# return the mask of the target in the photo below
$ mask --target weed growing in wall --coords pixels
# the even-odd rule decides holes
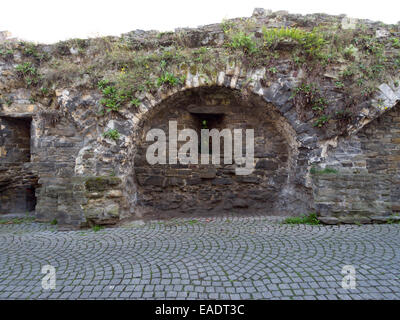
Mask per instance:
[[[243,50],[244,53],[248,54],[252,54],[256,53],[258,49],[257,46],[256,42],[252,39],[252,36],[247,34],[242,31],[237,32],[231,35],[231,39],[227,46],[233,49],[238,49]]]
[[[182,80],[173,74],[169,72],[165,71],[161,76],[157,78],[156,83],[158,87],[165,85],[172,87],[176,86],[182,83]]]
[[[263,34],[264,46],[268,48],[274,49],[278,48],[279,44],[283,41],[293,41],[299,45],[309,57],[318,57],[322,54],[322,50],[326,43],[325,39],[318,33],[313,31],[306,31],[296,28],[277,28],[267,29],[265,26],[262,31]]]
[[[133,97],[133,93],[124,89],[120,89],[116,87],[107,80],[103,80],[98,83],[98,88],[101,90],[103,97],[100,101],[100,103],[105,109],[107,113],[113,111],[118,111],[123,104],[129,101],[135,106],[140,104],[139,100]]]
[[[56,88],[96,89],[96,84],[103,95],[100,101],[102,114],[119,111],[123,107],[139,107],[142,102],[139,98],[144,92],[156,95],[158,90],[182,86],[188,73],[198,76],[205,84],[215,82],[219,72],[226,70],[226,66],[232,62],[245,72],[251,69],[264,69],[268,74],[259,81],[271,82],[281,74],[297,76],[301,71],[308,82],[294,89],[296,109],[301,116],[311,110],[315,116],[313,120],[315,126],[322,128],[328,124],[346,124],[357,111],[357,107],[372,97],[381,83],[390,76],[396,78],[400,69],[400,41],[396,27],[385,26],[389,36],[376,37],[376,27],[358,24],[355,29],[343,30],[338,23],[328,21],[317,26],[315,22],[288,16],[288,22],[294,20],[293,27],[271,28],[271,23],[252,18],[226,20],[214,28],[216,32],[207,34],[203,29],[195,32],[185,30],[159,33],[147,32],[139,35],[88,39],[74,39],[60,42],[50,47],[26,42],[0,43],[0,60],[8,62],[17,57],[21,57],[14,74],[25,81],[26,85],[38,91],[30,93],[39,104],[49,105],[54,101]],[[318,86],[335,92],[338,104],[334,104],[318,90]],[[246,84],[252,84],[251,79],[239,79]],[[334,113],[342,110],[341,114]]]
[[[116,141],[120,138],[120,133],[115,129],[111,129],[107,131],[102,135],[105,137],[113,140]]]
[[[292,217],[286,218],[283,222],[283,224],[301,224],[314,225],[318,225],[321,223],[320,222],[317,218],[317,217],[316,213],[311,213],[308,215],[302,215],[298,217]]]
[[[38,85],[41,79],[41,76],[37,68],[30,62],[25,62],[21,64],[18,64],[15,68],[15,69],[20,77],[23,78],[28,86],[32,86]]]

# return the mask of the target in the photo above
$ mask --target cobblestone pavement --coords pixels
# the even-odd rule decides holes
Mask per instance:
[[[206,218],[146,222],[141,224],[132,223],[116,228],[103,229],[99,231],[87,230],[63,232],[48,224],[30,223],[0,225],[0,299],[220,299],[400,299],[400,225],[328,226],[284,225],[271,218],[259,217],[223,217],[210,220]],[[42,266],[50,264],[56,268],[56,289],[42,290]],[[356,289],[343,289],[341,285],[344,276],[341,272],[344,265],[354,265],[356,272]]]

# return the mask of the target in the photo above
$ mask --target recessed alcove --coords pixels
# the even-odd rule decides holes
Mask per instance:
[[[21,117],[1,116],[0,119],[0,214],[15,213],[24,213],[34,211],[36,203],[35,189],[37,184],[37,177],[31,173],[30,167],[31,151],[31,129],[32,117]]]
[[[152,213],[160,217],[187,214],[223,214],[224,212],[251,213],[259,212],[277,214],[283,209],[278,204],[281,193],[288,182],[294,155],[291,145],[289,133],[284,132],[283,120],[273,107],[260,99],[244,99],[237,90],[222,88],[202,88],[174,96],[164,101],[162,105],[156,107],[143,122],[143,130],[138,138],[137,149],[134,159],[134,173],[137,184],[137,211],[141,210],[148,214]],[[233,129],[241,129],[243,133],[243,152],[246,152],[245,135],[246,129],[254,129],[254,171],[248,175],[239,175],[235,173],[236,163],[225,164],[222,160],[219,165],[211,163],[205,164],[199,160],[198,164],[149,164],[146,160],[146,151],[153,142],[146,141],[146,133],[153,128],[162,129],[166,134],[168,142],[169,121],[176,121],[178,130],[193,129],[200,135],[201,129],[230,130],[233,135]],[[220,139],[221,156],[224,156],[224,140]],[[185,143],[178,140],[178,148]]]
[[[223,113],[217,113],[213,112],[206,107],[200,108],[202,107],[192,110],[189,107],[188,110],[194,119],[195,119],[196,127],[192,129],[195,129],[199,137],[198,142],[198,149],[199,155],[203,151],[201,147],[202,140],[201,137],[201,129],[213,130],[212,129],[222,130],[222,127],[224,115]],[[211,154],[212,152],[212,139],[210,136],[205,143],[207,144],[208,148],[208,153]],[[222,150],[221,154],[223,154],[223,148]],[[207,152],[207,150],[204,151]]]

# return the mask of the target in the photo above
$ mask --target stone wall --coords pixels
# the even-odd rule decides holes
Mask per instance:
[[[31,168],[30,158],[31,136],[31,118],[16,118],[4,116],[0,118],[0,214],[5,213],[24,213],[34,211],[36,203],[35,190],[37,180],[37,176],[33,172]]]
[[[0,156],[0,163],[17,163],[30,162],[30,146],[31,138],[30,140],[31,132],[31,118],[22,118],[0,117],[0,126],[1,130],[0,143],[1,147]]]
[[[82,139],[78,132],[77,128],[65,117],[61,117],[57,112],[51,113],[43,113],[34,118],[34,124],[32,151],[32,159],[39,174],[39,185],[36,191],[37,198],[36,213],[38,219],[45,220],[55,219],[62,224],[79,224],[84,220],[82,212],[81,203],[85,201],[78,184],[72,179],[74,175],[76,157],[83,144]]]
[[[21,213],[34,212],[36,204],[35,189],[36,188],[38,179],[36,174],[32,169],[30,163],[0,163],[0,214],[13,213]]]
[[[0,213],[35,210],[37,218],[44,221],[57,220],[59,224],[78,227],[100,224],[113,224],[123,219],[188,214],[216,214],[225,212],[297,215],[314,211],[326,223],[383,221],[399,211],[399,113],[397,105],[400,99],[397,49],[393,39],[400,35],[399,25],[385,26],[375,22],[321,14],[302,16],[256,9],[252,17],[232,20],[195,29],[179,29],[172,33],[134,31],[119,38],[77,39],[52,45],[37,45],[15,41],[0,41]],[[250,176],[236,176],[232,165],[173,165],[151,166],[145,161],[147,145],[145,137],[150,128],[167,128],[169,120],[177,120],[179,128],[199,129],[204,116],[212,128],[255,128],[255,170]],[[314,28],[318,26],[333,43],[313,57],[304,45],[289,36],[265,47],[263,27],[273,30],[277,28],[297,28],[313,41],[317,35]],[[358,66],[363,63],[375,69],[374,90],[356,84],[357,76],[372,76]],[[307,96],[296,95],[308,85],[314,89],[320,105]],[[384,71],[372,55],[371,46],[385,56]],[[249,46],[235,45],[235,37],[241,36]],[[345,46],[353,46],[355,54],[350,58]],[[111,130],[119,134],[113,139],[105,134]],[[354,78],[345,76],[356,67]],[[258,49],[251,55],[252,44]]]
[[[281,192],[292,182],[291,175],[293,175],[291,164],[295,161],[296,151],[292,150],[294,137],[282,130],[284,119],[276,113],[274,107],[261,100],[245,101],[238,99],[238,92],[219,88],[192,91],[182,96],[174,97],[165,101],[154,116],[146,119],[135,159],[135,172],[138,183],[138,209],[160,215],[170,216],[184,213],[189,214],[234,212],[251,213],[267,211],[271,214],[281,214],[289,211],[299,213],[300,207],[291,207]],[[146,159],[146,150],[153,142],[145,142],[145,135],[152,128],[162,129],[167,135],[168,140],[169,121],[177,121],[178,131],[187,128],[196,130],[200,138],[201,122],[205,119],[208,129],[229,129],[233,137],[233,129],[242,129],[243,137],[242,150],[246,152],[245,129],[254,129],[254,154],[255,168],[251,175],[235,175],[236,164],[223,164],[224,140],[220,140],[221,160],[220,165],[210,163],[206,165],[202,164],[199,156],[198,164],[182,164],[150,165]],[[178,142],[178,148],[185,142]]]
[[[400,105],[366,126],[353,136],[338,139],[334,147],[329,148],[327,157],[323,164],[326,170],[319,168],[315,170],[313,176],[314,197],[317,209],[321,216],[322,221],[329,223],[347,222],[351,223],[359,221],[364,223],[384,221],[400,210],[400,195],[399,191],[400,177]]]

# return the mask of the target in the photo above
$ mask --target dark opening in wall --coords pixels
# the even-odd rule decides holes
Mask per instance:
[[[34,210],[36,205],[35,189],[37,185],[38,178],[31,170],[31,128],[32,118],[27,117],[21,118],[2,116],[0,119],[0,214],[15,213],[26,213]]]
[[[2,127],[0,131],[0,144],[3,149],[2,155],[0,158],[0,163],[19,163],[30,162],[31,127],[32,118],[23,118],[1,117],[0,119]]]
[[[199,142],[199,155],[201,152],[201,142],[202,144],[201,135],[201,129],[207,129],[211,131],[212,129],[216,129],[220,130],[221,126],[223,122],[223,114],[218,114],[196,113],[192,113],[192,115],[195,119],[195,121],[197,125],[197,130],[199,139],[198,144]],[[208,139],[208,153],[211,154],[212,152],[212,139],[210,136]]]

